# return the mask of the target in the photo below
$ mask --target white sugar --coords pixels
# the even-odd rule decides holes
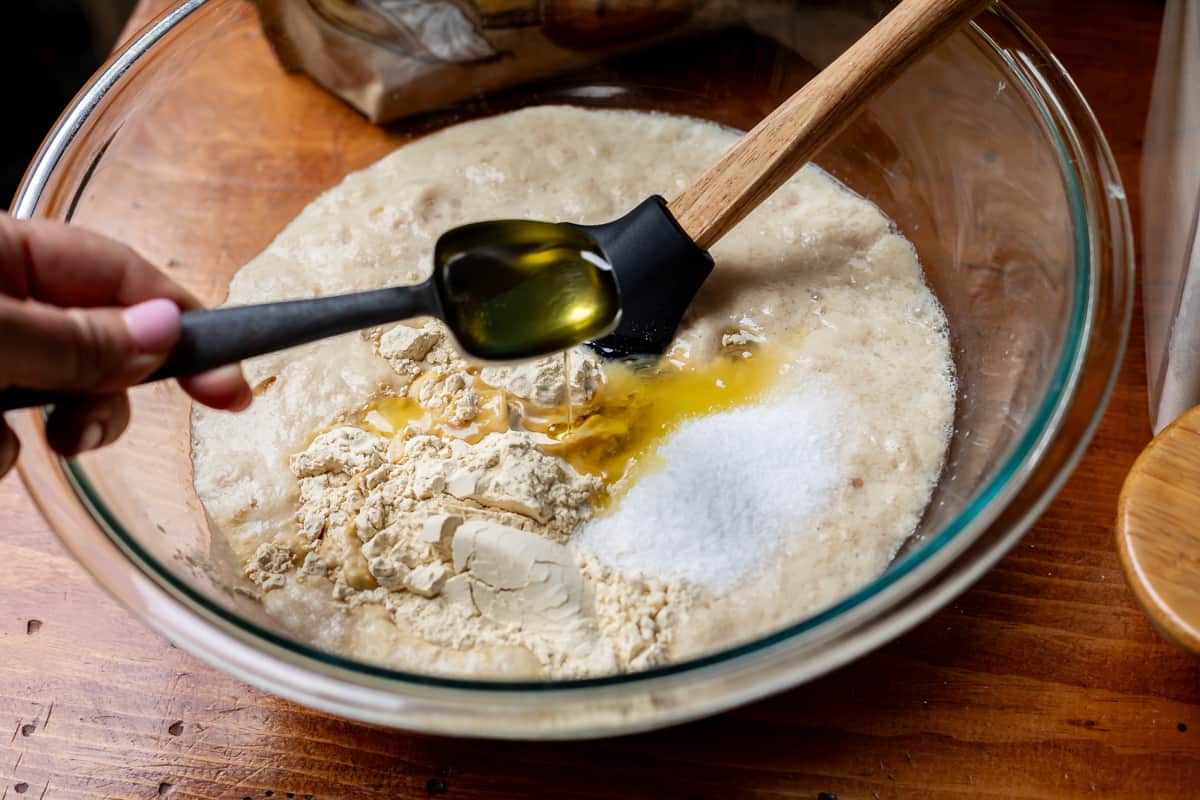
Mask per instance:
[[[841,432],[848,399],[825,386],[810,385],[763,404],[686,421],[658,449],[663,468],[640,479],[609,514],[590,522],[573,539],[573,546],[624,574],[683,580],[720,595],[768,563],[786,546],[814,535],[813,526],[841,482]]]

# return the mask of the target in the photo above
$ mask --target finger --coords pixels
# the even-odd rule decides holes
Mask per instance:
[[[252,393],[239,365],[230,365],[192,376],[179,378],[179,383],[187,393],[200,403],[219,410],[240,411],[249,406],[252,400]]]
[[[2,416],[0,416],[0,479],[15,466],[19,455],[20,444],[15,434],[7,424]]]
[[[5,355],[0,361],[0,384],[75,393],[98,394],[119,391],[149,375],[162,361],[180,334],[180,311],[171,300],[155,299],[126,309],[62,309],[31,301],[21,302],[0,296],[0,351]]]
[[[121,393],[102,395],[56,405],[46,424],[46,439],[56,452],[69,457],[110,444],[126,429],[130,416],[130,408],[127,394]]]
[[[154,298],[170,298],[182,309],[198,308],[200,304],[193,296],[126,245],[77,226],[43,220],[19,221],[0,213],[0,293],[21,299],[32,298],[52,305],[88,307],[107,306],[129,306]]]

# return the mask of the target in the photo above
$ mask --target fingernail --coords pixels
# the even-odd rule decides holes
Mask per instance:
[[[240,412],[245,410],[251,406],[253,401],[253,393],[250,391],[244,391],[238,399],[228,410],[232,412]]]
[[[82,431],[79,443],[79,450],[80,452],[93,450],[99,446],[103,440],[104,436],[104,426],[99,422],[94,420],[86,423]]]
[[[123,310],[123,320],[130,334],[141,352],[157,353],[169,349],[178,338],[180,329],[180,311],[173,301],[165,299],[153,299]]]

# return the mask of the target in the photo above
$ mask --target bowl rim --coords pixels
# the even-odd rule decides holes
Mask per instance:
[[[974,22],[969,33],[1020,82],[1041,115],[1060,156],[1075,238],[1075,283],[1065,341],[1050,382],[1031,423],[1002,464],[953,519],[859,590],[815,615],[748,642],[643,672],[558,681],[508,681],[440,677],[389,669],[330,654],[265,629],[216,605],[176,579],[130,538],[98,499],[79,464],[45,455],[34,464],[22,461],[22,475],[37,503],[58,534],[101,584],[152,626],[203,659],[270,690],[314,706],[374,722],[397,725],[393,714],[381,719],[361,709],[347,711],[340,682],[388,696],[401,687],[427,695],[488,696],[501,702],[533,692],[539,700],[570,693],[585,697],[613,687],[652,688],[670,679],[742,668],[763,652],[783,652],[801,634],[822,632],[830,637],[928,584],[986,531],[1031,477],[1075,401],[1095,311],[1092,249],[1096,246],[1085,201],[1092,184],[1080,174],[1068,139],[1079,136],[1069,113],[1046,104],[1056,100],[1053,88],[1035,86],[1037,76]],[[646,724],[616,726],[621,730],[647,728],[715,711],[822,674],[912,627],[957,594],[1008,550],[1047,504],[1080,457],[1111,395],[1130,327],[1133,294],[1129,290],[1116,357],[1087,429],[1052,483],[1019,521],[934,596],[923,598],[900,624],[874,625],[817,667],[792,673],[702,709],[670,710],[649,716]],[[34,159],[12,207],[15,217],[33,217],[48,181],[78,135],[125,73],[186,19],[221,0],[185,0],[148,25],[106,64],[65,111]],[[1050,68],[1082,113],[1091,140],[1099,142],[1101,166],[1121,185],[1101,131],[1065,70],[1016,16],[998,3],[989,12]],[[97,565],[102,552],[72,541],[71,528],[81,512],[100,529],[116,551],[138,568],[135,576],[113,564]],[[1113,265],[1132,275],[1128,209],[1109,187],[1109,199],[1116,209],[1113,237],[1126,244]],[[67,486],[79,508],[73,514],[44,491],[46,467],[58,471],[58,484]],[[219,630],[189,635],[181,628],[204,619]],[[305,689],[295,680],[312,682],[316,672],[334,683]],[[267,654],[277,657],[271,670],[250,662]],[[281,684],[266,673],[296,673]],[[435,724],[416,726],[429,730],[445,729]]]

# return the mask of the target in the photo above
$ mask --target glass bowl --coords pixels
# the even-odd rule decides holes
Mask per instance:
[[[999,4],[912,68],[816,159],[822,167],[882,207],[913,243],[950,320],[959,386],[955,429],[944,471],[919,531],[883,575],[832,607],[753,641],[651,671],[576,681],[513,683],[407,674],[323,653],[293,639],[236,589],[238,576],[193,491],[189,455],[189,401],[173,383],[135,389],[132,427],[118,444],[75,460],[61,461],[44,446],[41,413],[21,412],[13,421],[26,446],[21,472],[37,503],[66,545],[106,588],[156,630],[204,660],[268,691],[335,714],[394,727],[451,734],[530,738],[598,736],[652,728],[715,712],[812,679],[894,638],[963,591],[1017,541],[1065,479],[1094,431],[1115,379],[1130,322],[1133,266],[1129,221],[1120,180],[1096,120],[1059,64],[1017,18]],[[867,27],[873,9],[844,2],[743,4],[745,22],[690,40],[666,44],[385,127],[373,126],[305,78],[284,73],[274,61],[251,4],[238,0],[188,0],[149,26],[109,62],[60,119],[30,168],[14,204],[14,214],[83,224],[134,245],[210,304],[222,301],[230,277],[320,192],[414,136],[463,119],[541,103],[657,109],[748,128]]]

